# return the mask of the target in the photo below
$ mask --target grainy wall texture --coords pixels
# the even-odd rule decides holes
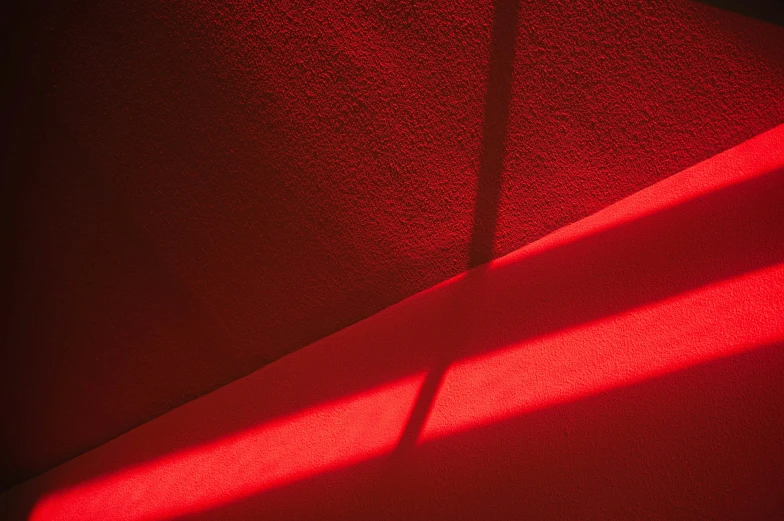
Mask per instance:
[[[248,2],[90,0],[75,6],[39,2],[28,4],[7,36],[13,57],[5,97],[3,206],[8,262],[4,275],[2,485],[9,486],[92,448],[152,418],[489,259],[505,254],[784,121],[784,28],[704,4],[681,0],[654,2],[378,1]],[[290,390],[268,389],[272,401]]]

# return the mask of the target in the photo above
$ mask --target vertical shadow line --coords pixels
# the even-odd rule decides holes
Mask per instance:
[[[473,227],[469,249],[469,269],[492,260],[494,239],[497,222],[504,154],[508,131],[508,125],[518,20],[519,16],[519,0],[496,0],[494,10],[492,34],[490,49],[487,88],[485,102],[482,139],[480,151],[476,201],[474,211]]]
[[[499,197],[510,105],[519,9],[519,0],[496,0],[494,6],[482,139],[480,151],[478,179],[478,191],[475,205],[474,220],[469,252],[469,269],[492,260],[494,237],[497,219]],[[398,452],[413,448],[423,429],[449,362],[442,360],[436,362],[429,370],[413,408],[398,445]],[[456,316],[456,328],[461,326]]]

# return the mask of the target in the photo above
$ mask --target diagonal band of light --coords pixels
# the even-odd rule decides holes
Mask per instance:
[[[751,271],[577,325],[512,342],[502,349],[454,362],[447,368],[418,441],[431,443],[450,434],[672,372],[784,338],[784,264],[776,263]],[[391,452],[400,440],[425,376],[416,374],[334,401],[328,402],[222,439],[48,494],[38,502],[29,519],[33,521],[68,520],[142,521],[162,520],[213,508],[274,488]],[[769,172],[782,165],[781,145],[784,139],[784,126],[667,180],[581,222],[564,229],[491,265],[481,276],[493,277],[495,268],[590,235]],[[525,312],[520,312],[519,322],[526,323]],[[460,276],[447,284],[460,284]]]

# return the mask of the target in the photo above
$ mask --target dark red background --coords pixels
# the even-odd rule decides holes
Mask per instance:
[[[305,2],[266,7],[249,3],[91,1],[70,7],[35,1],[8,17],[9,64],[4,107],[3,229],[8,261],[4,273],[2,483],[8,486],[96,446],[149,419],[487,259],[503,254],[784,121],[784,28],[700,3],[676,1],[633,7],[623,2],[464,2]]]

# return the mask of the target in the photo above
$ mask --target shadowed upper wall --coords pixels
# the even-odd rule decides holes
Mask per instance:
[[[32,3],[14,17],[12,74],[3,102],[9,131],[4,132],[4,243],[9,244],[4,290],[2,484],[13,484],[97,445],[157,415],[460,272],[479,260],[497,257],[784,121],[784,32],[783,28],[699,3],[672,1],[632,8],[620,2],[499,3],[488,2],[324,2],[250,3],[88,1],[77,7]]]

